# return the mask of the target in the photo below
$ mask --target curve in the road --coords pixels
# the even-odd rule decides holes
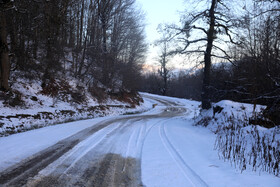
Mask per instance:
[[[170,107],[170,109],[160,112],[162,113],[155,114],[124,116],[104,121],[99,124],[93,126],[79,132],[70,137],[60,141],[54,145],[38,153],[16,165],[9,168],[3,172],[0,173],[0,185],[9,186],[23,186],[31,179],[35,177],[42,170],[64,156],[65,160],[62,159],[60,171],[62,175],[54,177],[56,179],[48,180],[50,178],[45,178],[45,182],[54,181],[53,184],[56,184],[55,180],[59,180],[59,178],[67,176],[70,172],[75,171],[74,166],[83,158],[93,158],[90,154],[95,154],[98,147],[102,150],[105,146],[109,153],[113,145],[113,138],[109,142],[108,138],[123,131],[129,131],[130,124],[138,123],[138,124],[150,119],[163,118],[163,120],[157,121],[152,126],[142,125],[136,130],[132,132],[137,134],[136,144],[138,157],[141,158],[144,142],[151,129],[156,125],[169,118],[174,116],[183,114],[185,111],[181,110],[177,103],[162,99],[152,97],[148,97]],[[99,163],[98,167],[92,164],[93,172],[86,177],[95,179],[90,181],[95,182],[103,175],[109,173],[107,177],[109,181],[112,180],[120,181],[123,177],[139,177],[141,182],[141,177],[139,174],[141,162],[131,158],[123,158],[122,155],[108,153],[107,155],[100,156],[100,158],[94,158]],[[98,140],[90,146],[80,150],[81,155],[80,155],[70,162],[65,162],[67,159],[67,152],[71,157],[71,151],[75,150],[76,146],[81,143],[85,143],[96,133],[116,123],[120,123],[106,132],[105,136],[101,134]],[[128,149],[130,149],[132,145],[132,135],[130,135],[127,143]],[[117,169],[114,166],[123,171],[125,171],[123,175],[112,172]],[[104,169],[108,164],[112,164],[111,169]],[[124,154],[127,157],[131,150],[127,150]],[[135,180],[137,185],[141,184],[140,180]],[[131,172],[135,172],[137,175],[131,175]],[[124,184],[130,184],[128,179],[124,179],[128,182]],[[107,181],[103,184],[109,184]],[[129,165],[134,167],[126,167]],[[178,107],[171,107],[175,105]],[[36,183],[41,185],[43,183]],[[84,184],[88,184],[86,181]],[[121,140],[116,140],[117,142]]]

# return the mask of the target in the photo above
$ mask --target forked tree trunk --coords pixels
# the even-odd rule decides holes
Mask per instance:
[[[210,23],[208,32],[207,37],[207,46],[204,58],[204,74],[203,81],[201,99],[202,97],[202,109],[207,109],[211,108],[211,104],[210,93],[211,95],[210,86],[210,80],[211,60],[211,53],[213,45],[215,28],[215,9],[217,4],[217,0],[212,0],[211,9],[210,7],[209,13]]]
[[[0,10],[0,89],[3,90],[9,90],[9,85],[8,83],[10,70],[9,53],[7,42],[6,23],[6,19],[5,14],[4,12]]]

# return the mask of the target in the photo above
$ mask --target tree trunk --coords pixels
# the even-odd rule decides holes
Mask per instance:
[[[205,62],[204,70],[204,74],[203,81],[201,98],[202,100],[202,109],[207,109],[211,108],[211,104],[210,95],[211,94],[210,87],[210,79],[211,59],[211,53],[213,45],[215,28],[215,10],[217,2],[217,0],[212,0],[211,8],[210,8],[209,12],[210,24],[207,36],[207,46],[204,58],[204,64]]]
[[[83,26],[84,27],[83,23],[84,19],[84,6],[85,8],[84,4],[84,0],[82,2],[81,14],[80,21],[80,35],[79,40],[80,38],[79,44],[80,48],[82,45],[83,31],[84,30]]]
[[[83,79],[82,72],[83,67],[84,69],[85,59],[86,52],[87,42],[87,36],[85,36],[84,44],[83,49],[82,58],[80,63],[79,64],[78,72],[77,73],[78,77]]]
[[[166,95],[167,93],[167,76],[166,61],[166,48],[164,54],[163,58],[163,62],[162,66],[163,70],[163,78],[164,82],[163,89],[163,93],[161,94]]]
[[[10,70],[9,53],[7,42],[7,37],[6,24],[6,20],[5,13],[1,11],[0,12],[0,89],[3,90],[9,90],[9,85],[8,83]]]

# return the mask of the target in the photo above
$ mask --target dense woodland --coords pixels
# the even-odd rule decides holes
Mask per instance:
[[[41,81],[43,87],[48,85],[53,80],[64,77],[77,79],[88,86],[88,88],[106,88],[112,92],[118,91],[121,89],[129,89],[134,90],[135,82],[140,71],[139,66],[143,61],[146,48],[144,33],[144,25],[142,21],[143,17],[141,10],[138,10],[135,5],[135,0],[25,0],[15,1],[0,1],[1,53],[1,79],[0,86],[2,90],[9,90],[12,78],[19,77],[31,79],[37,79]]]

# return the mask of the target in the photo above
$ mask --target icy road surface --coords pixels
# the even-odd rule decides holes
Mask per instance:
[[[145,113],[134,115],[101,118],[70,123],[39,129],[6,137],[0,138],[0,186],[103,186],[172,186],[176,187],[185,186],[280,186],[280,178],[263,173],[260,177],[258,173],[246,171],[241,174],[232,167],[218,158],[217,153],[213,148],[215,135],[205,128],[192,126],[192,119],[197,111],[198,103],[193,101],[157,96],[149,94],[143,94],[146,104],[157,104],[155,108]]]

